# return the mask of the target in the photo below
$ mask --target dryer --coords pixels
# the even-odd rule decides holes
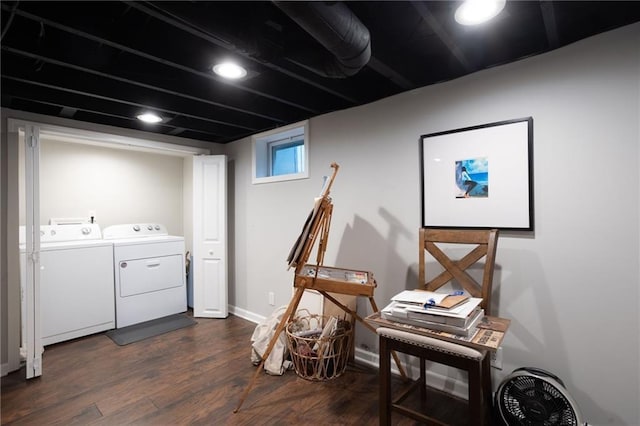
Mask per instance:
[[[120,328],[186,311],[187,303],[185,260],[185,246],[184,237],[169,235],[165,226],[158,224],[141,223],[108,226],[103,231],[103,238],[113,243],[113,261],[116,315],[116,328]]]
[[[40,306],[42,346],[47,345],[115,328],[115,316],[113,282],[113,250],[111,242],[103,240],[98,224],[84,223],[78,224],[72,224],[40,226]],[[25,230],[23,225],[20,229],[20,250],[22,301],[22,326],[24,331],[26,301],[24,300],[25,272]]]

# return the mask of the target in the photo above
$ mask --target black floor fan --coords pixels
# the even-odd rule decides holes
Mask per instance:
[[[583,421],[577,405],[573,399],[567,392],[563,382],[556,376],[544,370],[530,367],[523,367],[515,370],[502,381],[495,395],[495,406],[500,421],[507,426],[588,426]]]

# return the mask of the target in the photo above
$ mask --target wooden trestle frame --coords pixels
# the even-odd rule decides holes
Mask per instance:
[[[368,285],[359,283],[325,280],[318,277],[318,271],[323,264],[327,244],[333,205],[329,196],[331,187],[339,168],[338,164],[332,163],[333,172],[321,196],[318,207],[313,210],[308,218],[302,233],[289,257],[289,266],[295,266],[294,284],[295,292],[271,339],[251,380],[244,391],[234,413],[238,412],[262,370],[264,363],[269,356],[287,323],[293,319],[305,290],[316,290],[324,297],[359,321],[366,327],[375,333],[376,329],[354,311],[329,294],[333,293],[367,297],[374,312],[378,312],[378,308],[373,297],[373,291],[376,285],[374,281]],[[300,273],[310,255],[314,245],[319,236],[319,241],[316,259],[316,265],[306,265],[315,268],[314,276]],[[395,352],[391,353],[403,378],[407,377],[405,372]],[[373,276],[369,272],[368,277]]]

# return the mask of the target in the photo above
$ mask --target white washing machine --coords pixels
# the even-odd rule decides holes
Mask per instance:
[[[167,229],[162,224],[125,224],[106,227],[103,231],[103,238],[113,243],[116,320],[116,329],[174,314],[185,312],[187,308],[187,301],[185,263],[185,248],[184,237],[168,235]]]
[[[83,224],[48,225],[40,227],[41,238],[40,261],[40,303],[42,344],[47,345],[115,328],[113,253],[112,242],[103,240],[98,224]],[[25,312],[24,288],[25,282],[25,230],[22,226],[20,231],[22,311]],[[23,313],[23,330],[26,317]]]

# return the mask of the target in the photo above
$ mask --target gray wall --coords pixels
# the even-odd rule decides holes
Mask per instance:
[[[19,279],[19,270],[14,267],[9,269],[9,265],[17,265],[19,261],[18,248],[18,187],[17,183],[18,177],[18,166],[17,162],[18,152],[17,137],[9,137],[7,133],[5,114],[0,122],[0,220],[0,319],[0,362],[2,366],[2,373],[6,373],[8,362],[18,361],[10,359],[8,344],[9,338],[9,318],[18,318],[20,314],[19,307],[19,286],[15,285]]]
[[[375,273],[378,284],[375,297],[381,307],[398,291],[416,286],[420,213],[418,140],[420,135],[501,120],[534,116],[535,235],[503,233],[499,241],[494,289],[495,313],[513,321],[504,343],[504,370],[493,370],[496,384],[515,368],[528,365],[546,369],[561,377],[591,424],[638,425],[640,392],[639,245],[639,210],[640,24],[636,24],[571,45],[556,51],[478,73],[457,80],[409,92],[357,108],[317,117],[310,121],[310,179],[252,186],[250,179],[251,151],[249,138],[228,145],[234,188],[230,206],[232,244],[230,302],[239,311],[268,315],[273,309],[266,295],[273,290],[277,305],[288,303],[292,289],[292,272],[286,270],[286,256],[296,237],[331,162],[336,161],[341,167],[332,191],[334,210],[325,264],[369,270]],[[375,335],[360,327],[356,339],[360,357],[375,356],[377,345]],[[458,373],[442,370],[444,387],[450,388]],[[370,313],[365,303],[359,303],[360,313]],[[615,297],[615,304],[602,302]]]

